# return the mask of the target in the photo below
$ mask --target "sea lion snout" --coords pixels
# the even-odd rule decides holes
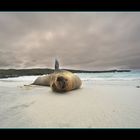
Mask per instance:
[[[55,77],[57,78],[53,81],[52,81],[50,85],[53,91],[60,92],[65,92],[67,87],[67,81],[68,81],[65,77],[61,76],[57,76],[59,77]]]
[[[60,89],[65,89],[66,85],[67,79],[61,76],[57,77],[57,80],[56,81],[58,82]]]

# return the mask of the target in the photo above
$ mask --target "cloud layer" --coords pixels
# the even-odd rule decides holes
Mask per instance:
[[[0,68],[21,68],[50,67],[54,67],[54,59],[57,58],[59,59],[61,68],[67,68],[80,69],[91,70],[104,69],[121,68],[123,69],[128,68],[133,69],[140,68],[140,12],[135,12],[131,13],[131,12],[124,13],[120,12],[117,13],[113,12],[78,12],[43,12],[21,12],[17,13],[7,12],[1,12],[0,15]]]

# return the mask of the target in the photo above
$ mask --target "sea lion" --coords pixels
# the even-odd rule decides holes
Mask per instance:
[[[53,91],[58,92],[64,92],[69,91],[80,88],[80,87],[82,84],[81,80],[80,79],[77,75],[75,75],[72,73],[68,71],[63,70],[59,70],[61,71],[56,72],[53,74],[50,82],[50,86]]]
[[[47,75],[39,77],[33,82],[33,85],[48,86],[50,86],[53,91],[58,92],[64,92],[80,88],[80,87],[82,84],[81,80],[80,79],[77,75],[75,75],[71,72],[64,70],[60,70],[59,68],[59,64],[57,60],[55,60],[55,69],[54,73]]]
[[[51,74],[50,75],[46,75],[38,77],[32,84],[33,85],[37,85],[46,86],[50,86],[50,82]]]

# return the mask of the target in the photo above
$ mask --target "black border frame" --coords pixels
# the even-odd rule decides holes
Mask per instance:
[[[125,0],[111,0],[113,1],[107,0],[4,0],[0,1],[0,10],[3,11],[133,11],[139,11],[140,7],[140,1],[136,0],[127,1]]]
[[[140,11],[140,2],[135,0],[129,1],[114,0],[114,1],[97,0],[91,1],[93,0],[84,0],[86,1],[78,0],[26,0],[3,0],[1,1],[0,2],[0,8],[1,12],[13,12],[19,11],[23,12],[36,11],[42,12],[43,11],[62,11],[60,12],[66,11],[70,12],[71,11],[75,11],[79,12],[84,11],[115,11],[119,11],[117,12],[124,11]],[[104,129],[102,128],[94,129],[89,128],[85,129],[55,129],[57,128],[51,129],[46,129],[42,128],[44,129],[0,129],[0,138],[3,139],[25,139],[23,140],[32,139],[37,139],[41,140],[48,139],[65,139],[65,140],[69,139],[74,140],[83,139],[87,140],[92,139],[112,139],[110,140],[118,139],[116,140],[125,139],[131,139],[135,140],[139,139],[140,135],[140,129],[118,129],[114,128],[110,129]]]

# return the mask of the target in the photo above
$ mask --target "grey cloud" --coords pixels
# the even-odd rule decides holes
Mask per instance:
[[[72,12],[39,12],[41,13],[33,12],[18,12],[20,13],[12,12],[5,12],[7,13],[0,12],[0,68],[21,68],[44,67],[54,67],[54,58],[57,57],[60,61],[60,65],[62,68],[85,69],[91,70],[98,69],[123,68],[140,68],[140,63],[139,65],[140,57],[140,46],[139,48],[140,40],[139,38],[140,34],[140,13],[138,12],[133,13],[129,12],[125,13],[106,12],[101,12],[97,13],[93,12],[78,12],[80,13]]]

